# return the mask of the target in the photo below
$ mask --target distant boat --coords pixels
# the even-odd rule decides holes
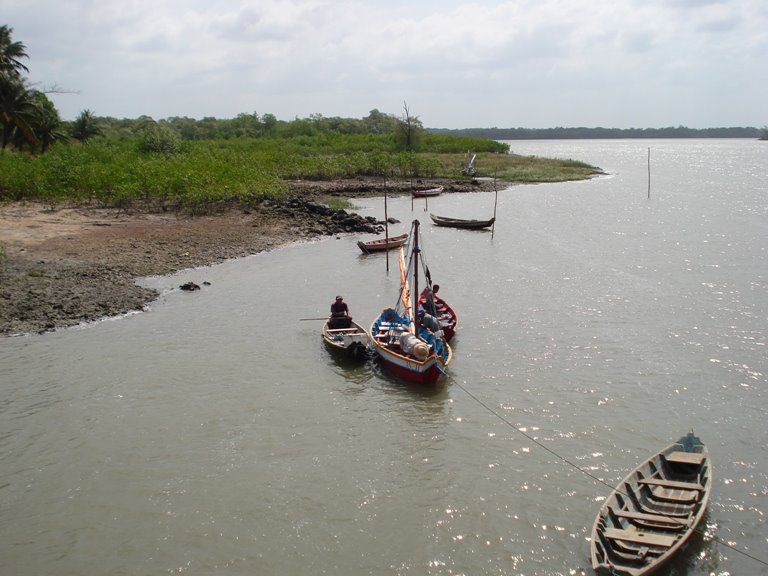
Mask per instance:
[[[666,563],[684,544],[693,533],[703,517],[708,503],[712,485],[711,467],[708,450],[698,437],[691,433],[645,460],[623,480],[605,501],[596,518],[591,537],[591,556],[593,569],[610,575],[641,576],[650,574]]]
[[[440,195],[444,190],[443,185],[438,187],[424,190],[412,190],[411,193],[412,197],[417,198],[428,197],[432,197]]]
[[[344,356],[354,359],[365,359],[367,355],[369,340],[368,334],[363,327],[351,320],[350,321],[350,326],[343,328],[331,328],[329,321],[324,324],[322,330],[322,336],[324,341],[329,349]]]
[[[459,228],[470,229],[482,229],[492,226],[495,221],[495,217],[487,220],[463,219],[443,217],[432,214],[430,214],[430,217],[435,224],[439,226]]]
[[[426,277],[428,272],[424,263],[422,251],[423,247],[419,243],[419,220],[414,220],[412,230],[409,259],[406,265],[403,247],[399,251],[400,275],[400,288],[395,307],[385,308],[372,323],[370,333],[372,346],[384,366],[398,376],[410,382],[433,385],[437,383],[452,358],[452,351],[440,330],[432,332],[423,325],[418,315],[418,286],[420,271]]]
[[[357,244],[363,253],[380,252],[400,247],[408,240],[408,233],[400,235],[368,241],[358,241]]]

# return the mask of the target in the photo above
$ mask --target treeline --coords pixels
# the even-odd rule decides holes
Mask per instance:
[[[507,153],[510,148],[505,144],[484,138],[432,133],[424,129],[419,118],[407,112],[400,118],[375,109],[362,119],[334,117],[325,117],[319,114],[287,121],[279,120],[272,114],[242,113],[231,119],[175,117],[156,120],[147,116],[132,119],[92,116],[91,121],[97,128],[98,136],[110,140],[142,140],[147,151],[168,151],[184,142],[245,140],[280,141],[279,147],[291,149],[301,153],[329,154],[363,152],[379,152],[396,153],[404,151],[427,153],[465,153],[469,151]]]
[[[754,127],[732,127],[697,129],[680,126],[661,128],[627,129],[595,127],[597,128],[577,127],[571,128],[561,127],[541,129],[523,128],[482,128],[460,129],[428,129],[430,133],[502,140],[553,139],[623,139],[652,138],[656,139],[669,138],[764,138],[768,133],[768,128],[759,129]]]

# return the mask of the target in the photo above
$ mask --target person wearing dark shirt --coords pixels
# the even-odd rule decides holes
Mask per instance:
[[[331,316],[329,322],[330,328],[346,328],[350,327],[352,318],[347,303],[344,301],[342,296],[336,296],[335,300],[331,305]]]

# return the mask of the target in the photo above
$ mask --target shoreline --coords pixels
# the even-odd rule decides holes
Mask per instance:
[[[323,196],[338,196],[350,199],[384,195],[382,180],[359,180],[348,181],[291,183],[293,198],[283,203],[265,202],[257,207],[232,207],[221,213],[195,217],[172,213],[155,213],[83,206],[54,207],[36,202],[0,203],[0,245],[4,252],[0,266],[0,337],[42,333],[145,309],[158,295],[155,291],[137,285],[138,278],[164,275],[275,249],[300,241],[326,236],[354,233],[381,234],[384,225],[361,217],[352,211],[332,210],[320,202]],[[493,190],[493,183],[465,183],[439,182],[450,191],[470,191]],[[400,195],[409,193],[412,182],[385,185],[389,192]]]

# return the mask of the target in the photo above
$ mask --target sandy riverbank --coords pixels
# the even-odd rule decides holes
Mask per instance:
[[[294,192],[303,201],[282,205],[268,204],[247,210],[233,208],[213,216],[192,217],[176,214],[159,214],[88,207],[55,207],[32,203],[0,204],[0,242],[5,254],[0,263],[0,336],[46,331],[142,309],[158,295],[154,291],[139,287],[135,282],[136,278],[165,274],[273,249],[290,243],[324,235],[376,232],[376,227],[356,216],[340,222],[339,215],[327,214],[311,199],[330,194],[347,196],[381,194],[381,187],[375,182],[352,181],[343,183],[293,183]],[[451,190],[483,189],[489,185],[480,183],[471,187],[452,185]],[[389,189],[397,193],[407,192],[410,182],[398,187],[388,183]]]

